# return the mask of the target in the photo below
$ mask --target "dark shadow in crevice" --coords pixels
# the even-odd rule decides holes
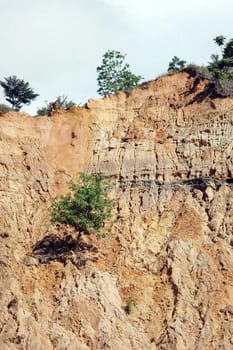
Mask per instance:
[[[209,98],[210,100],[216,98],[215,83],[210,81],[209,82],[204,89],[204,90],[199,93],[198,93],[185,105],[187,106],[191,105],[196,102],[197,103],[201,103],[205,100]],[[182,95],[186,96],[185,97],[195,93],[199,84],[204,78],[197,76],[194,81],[192,88]]]
[[[48,263],[52,261],[59,261],[66,264],[67,260],[70,260],[79,267],[84,265],[88,259],[85,253],[88,252],[93,253],[97,253],[97,248],[92,245],[82,241],[81,237],[74,239],[71,234],[67,234],[62,238],[54,234],[50,234],[45,236],[42,240],[38,241],[33,247],[31,256],[37,259],[39,263]]]
[[[36,255],[40,255],[55,256],[59,255],[64,254],[72,250],[75,250],[77,246],[77,240],[74,240],[72,236],[70,235],[65,236],[64,238],[60,238],[60,237],[54,234],[51,234],[46,236],[41,240],[36,243],[33,248],[33,254]]]

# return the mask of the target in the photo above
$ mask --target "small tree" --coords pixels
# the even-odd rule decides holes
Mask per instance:
[[[79,177],[79,181],[76,185],[72,180],[69,184],[70,192],[58,198],[55,198],[52,203],[51,214],[51,223],[59,222],[75,228],[79,236],[83,233],[90,234],[93,230],[98,231],[104,224],[105,220],[111,216],[112,205],[112,201],[106,197],[106,189],[108,188],[109,184],[104,178],[102,174],[91,174],[89,175],[81,173]]]
[[[169,61],[168,72],[174,72],[174,73],[179,71],[185,67],[186,63],[186,61],[184,60],[179,59],[177,56],[174,56],[170,62]]]
[[[6,97],[6,99],[12,106],[13,110],[18,111],[20,110],[23,104],[30,104],[32,100],[33,100],[39,95],[34,93],[32,89],[31,87],[30,89],[29,83],[19,79],[14,75],[3,79],[5,79],[5,81],[0,81],[0,84],[4,90],[4,93]]]
[[[115,93],[122,90],[126,90],[138,85],[139,81],[143,78],[132,73],[130,69],[129,64],[125,63],[125,59],[126,55],[122,54],[118,51],[113,50],[111,51],[109,50],[103,55],[102,64],[101,66],[97,67],[98,76],[97,81],[99,87],[97,91],[100,95],[104,96]]]

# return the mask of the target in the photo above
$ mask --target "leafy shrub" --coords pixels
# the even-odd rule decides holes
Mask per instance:
[[[43,107],[42,107],[37,110],[36,115],[37,116],[45,116],[52,115],[49,113],[51,113],[48,107],[48,105]]]
[[[111,216],[112,206],[112,201],[106,197],[106,191],[109,186],[109,184],[104,178],[102,174],[88,174],[80,173],[79,180],[77,184],[72,181],[69,184],[70,192],[65,195],[55,198],[52,203],[51,214],[51,222],[53,223],[58,222],[69,225],[75,229],[79,235],[82,233],[89,234],[95,231],[99,231],[104,224],[105,220]]]
[[[37,110],[37,116],[51,116],[53,113],[54,112],[58,110],[64,110],[66,111],[75,106],[77,105],[71,100],[69,101],[67,96],[58,96],[54,101],[47,103],[46,101],[46,106],[43,107]]]
[[[8,112],[12,110],[13,109],[8,106],[4,104],[0,104],[0,113],[1,115]]]

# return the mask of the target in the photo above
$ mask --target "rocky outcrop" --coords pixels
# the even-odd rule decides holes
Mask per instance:
[[[98,100],[91,100],[82,108],[77,108],[65,113],[59,112],[52,117],[33,118],[22,114],[13,113],[0,117],[0,139],[1,147],[0,162],[1,214],[0,251],[1,260],[0,339],[3,350],[66,349],[118,349],[160,349],[233,349],[232,232],[233,228],[233,102],[232,98],[212,99],[208,97],[207,81],[198,79],[184,72],[146,83],[128,93],[123,92]],[[106,225],[107,237],[99,240],[91,236],[86,238],[87,244],[95,247],[94,251],[86,250],[78,259],[71,250],[69,260],[42,258],[41,253],[47,251],[40,248],[40,255],[33,254],[41,244],[49,244],[43,237],[54,237],[59,242],[73,234],[64,228],[51,226],[49,219],[50,197],[67,191],[67,182],[81,171],[103,172],[112,182],[110,196],[115,199],[114,220]],[[72,241],[64,240],[65,246],[72,246]]]

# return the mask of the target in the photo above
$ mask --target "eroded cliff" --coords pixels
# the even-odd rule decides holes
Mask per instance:
[[[15,113],[2,116],[0,120],[0,132],[1,152],[0,156],[1,216],[0,248],[1,260],[0,339],[3,350],[28,349],[54,349],[59,350],[86,349],[138,350],[159,349],[233,349],[233,256],[232,252],[233,210],[233,98],[210,99],[206,92],[208,83],[184,72],[146,83],[127,94],[123,92],[100,100],[91,100],[82,108],[77,108],[65,113],[59,112],[51,118],[37,118]],[[63,238],[73,234],[62,227],[52,227],[49,221],[50,198],[67,190],[66,182],[81,171],[103,172],[112,182],[111,196],[115,201],[114,217],[112,223],[105,228],[109,231],[107,237],[99,240],[92,236],[86,238],[87,243],[92,244],[95,249],[75,254],[65,261],[54,258],[49,262],[35,254],[38,243],[45,237],[54,237],[64,244],[71,244]]]

